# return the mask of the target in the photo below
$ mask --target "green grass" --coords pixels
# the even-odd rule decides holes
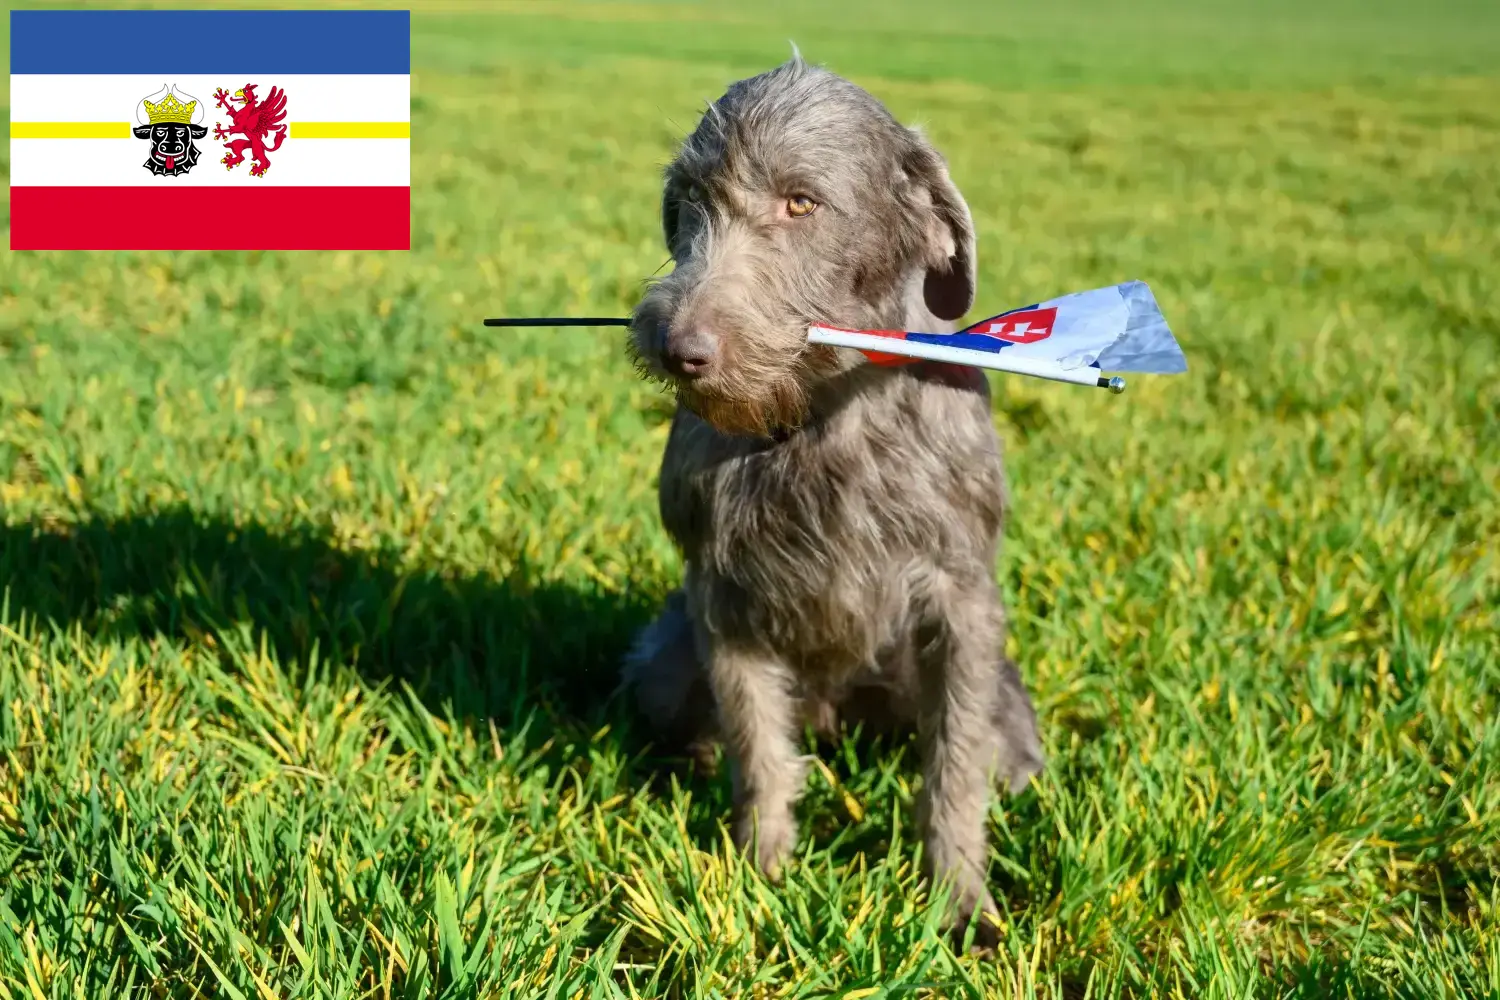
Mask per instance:
[[[399,254],[7,254],[0,270],[0,997],[883,996],[1500,997],[1500,9],[1493,4],[1297,3],[1228,7],[1159,0],[1130,14],[1101,3],[1004,8],[883,2],[867,6],[433,6],[414,15],[414,252]],[[670,778],[611,693],[617,654],[681,572],[655,513],[654,480],[668,413],[661,395],[634,381],[615,332],[486,332],[477,320],[500,313],[619,313],[659,265],[658,170],[707,97],[787,55],[787,40],[872,88],[946,150],[980,227],[981,310],[1140,277],[1151,283],[1191,361],[1187,376],[1134,379],[1122,398],[1017,378],[995,380],[1015,499],[1000,573],[1013,615],[1012,647],[1034,692],[1051,764],[1034,788],[994,807],[991,879],[1008,912],[998,957],[954,957],[915,878],[913,747],[853,740],[825,752],[808,785],[799,858],[781,890],[763,885],[725,844],[726,781]]]

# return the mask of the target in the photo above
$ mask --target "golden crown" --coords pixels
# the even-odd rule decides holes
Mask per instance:
[[[191,124],[197,101],[194,100],[184,104],[169,92],[165,98],[154,104],[150,100],[143,101],[150,124],[173,123]]]

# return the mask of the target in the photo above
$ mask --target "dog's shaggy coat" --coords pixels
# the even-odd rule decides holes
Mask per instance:
[[[985,886],[987,807],[996,774],[1016,790],[1043,766],[1032,708],[1015,666],[1003,657],[1004,615],[994,571],[1007,500],[1001,450],[992,419],[987,381],[975,370],[931,364],[882,368],[849,351],[807,345],[808,325],[946,331],[973,305],[976,248],[970,214],[939,153],[861,87],[796,58],[769,72],[734,84],[705,114],[667,171],[661,221],[676,268],[651,286],[632,318],[631,344],[643,372],[672,386],[679,398],[660,474],[660,512],[686,561],[684,584],[631,650],[623,680],[660,735],[683,743],[722,738],[734,773],[735,837],[774,878],[796,840],[794,806],[805,781],[797,734],[805,722],[830,731],[842,716],[888,726],[915,725],[924,753],[919,819],[929,874],[952,879],[959,920],[995,905]]]

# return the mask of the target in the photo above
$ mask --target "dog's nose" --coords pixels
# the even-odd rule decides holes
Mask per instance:
[[[717,340],[712,333],[695,328],[687,330],[668,332],[665,343],[664,360],[667,368],[673,375],[686,379],[697,379],[706,374],[712,366],[717,354]]]

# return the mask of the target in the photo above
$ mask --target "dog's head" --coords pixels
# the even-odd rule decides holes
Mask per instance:
[[[957,319],[971,307],[974,291],[974,240],[969,210],[949,177],[944,159],[915,131],[902,126],[878,100],[848,80],[795,59],[769,72],[734,84],[706,113],[666,171],[661,224],[676,268],[651,286],[632,318],[631,343],[643,373],[673,386],[683,404],[725,433],[765,434],[800,423],[813,388],[851,362],[832,349],[807,345],[807,329],[813,322],[846,327],[896,327],[925,310],[940,320]]]

